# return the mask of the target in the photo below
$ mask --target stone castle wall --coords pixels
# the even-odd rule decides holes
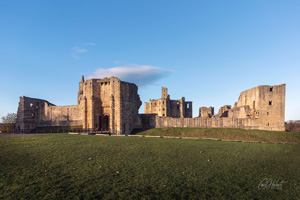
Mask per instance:
[[[139,119],[136,124],[136,128],[139,129],[160,128],[171,127],[178,127],[201,128],[232,128],[255,129],[259,129],[261,128],[257,125],[257,121],[256,119],[244,118],[207,118],[203,117],[191,118],[179,118],[163,117],[159,117],[156,115],[140,114]],[[275,129],[268,129],[271,130],[277,130]]]
[[[200,107],[199,110],[199,117],[211,118],[214,114],[214,108],[212,107],[207,107],[209,108],[205,107]]]
[[[214,128],[233,128],[254,129],[259,129],[259,128],[256,124],[256,119],[249,119],[245,118],[241,119],[237,118],[161,118],[157,117],[155,123],[155,127],[157,128],[170,127],[183,127]]]
[[[238,99],[237,107],[245,106],[249,106],[251,111],[250,117],[258,119],[257,124],[262,128],[268,130],[273,129],[277,129],[284,130],[285,122],[285,93],[286,87],[285,83],[280,85],[272,86],[259,86],[245,91],[241,93],[239,100]]]
[[[202,106],[199,110],[199,117],[195,118],[186,118],[182,117],[178,118],[174,117],[163,117],[156,115],[140,115],[140,120],[137,121],[136,128],[150,128],[177,127],[190,127],[213,128],[233,128],[254,129],[280,131],[285,131],[285,125],[284,119],[285,111],[285,83],[280,85],[270,86],[260,86],[244,91],[241,93],[238,101],[232,109],[230,105],[226,105],[220,108],[218,114],[214,115],[214,108],[212,107],[207,108]],[[146,127],[144,122],[148,122]]]
[[[44,117],[40,124],[42,127],[44,122],[46,122],[47,126],[50,122],[51,125],[49,126],[77,126],[82,125],[82,116],[78,105],[73,105],[69,106],[54,106],[44,107],[46,108],[45,110],[46,112]]]
[[[79,111],[79,107],[77,105],[73,106],[56,106],[52,104],[47,101],[40,99],[33,98],[22,96],[24,97],[20,97],[20,100],[18,109],[16,126],[16,130],[24,130],[29,131],[37,127],[48,126],[74,126],[82,124],[82,120],[81,115]]]
[[[94,79],[86,80],[86,82],[83,77],[79,84],[78,101],[78,105],[62,106],[56,106],[45,100],[22,96],[20,99],[17,116],[16,131],[31,131],[37,127],[50,126],[77,126],[82,125],[84,129],[91,129],[101,131],[107,131],[117,134],[129,134],[136,128],[188,127],[203,127],[208,128],[219,127],[253,129],[284,131],[285,127],[284,116],[285,118],[285,84],[270,86],[260,86],[241,92],[238,102],[235,103],[233,109],[230,105],[226,105],[220,108],[218,114],[214,115],[214,107],[201,107],[199,110],[199,117],[192,118],[192,101],[185,101],[184,97],[179,100],[171,100],[166,88],[162,87],[162,98],[145,103],[145,114],[138,114],[141,103],[138,93],[138,88],[135,84],[122,81],[115,77],[100,79]]]

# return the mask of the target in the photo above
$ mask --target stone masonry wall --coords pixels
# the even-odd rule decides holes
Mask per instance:
[[[82,116],[80,111],[78,105],[73,105],[69,106],[45,106],[45,117],[41,119],[40,126],[46,126],[50,125],[51,126],[77,126],[82,125]],[[45,125],[44,124],[46,121]]]
[[[199,117],[211,118],[214,114],[214,107],[207,107],[209,108],[205,107],[200,107],[199,110]]]
[[[141,104],[140,98],[138,94],[138,88],[135,84],[121,81],[115,77],[100,79],[94,79],[86,80],[86,82],[83,77],[79,84],[78,101],[78,105],[64,106],[56,106],[45,100],[26,97],[20,97],[17,116],[16,131],[29,131],[40,126],[72,126],[81,125],[85,128],[103,131],[103,130],[118,134],[130,134],[134,128],[150,128],[173,127],[221,127],[285,131],[285,125],[284,119],[285,115],[285,84],[270,86],[267,85],[255,87],[245,91],[241,92],[238,102],[235,103],[232,109],[230,104],[220,107],[218,115],[213,115],[214,108],[200,108],[199,117],[192,119],[192,101],[185,101],[184,97],[179,100],[170,100],[170,95],[167,94],[167,88],[162,88],[162,98],[145,103],[145,110],[146,114],[139,116],[138,111]]]
[[[245,106],[249,106],[252,111],[251,111],[250,115],[253,117],[258,119],[257,124],[261,129],[268,130],[284,130],[285,124],[285,92],[286,84],[279,84],[281,85],[270,86],[266,85],[253,88],[245,91],[241,93],[240,97],[237,104],[237,107]]]
[[[270,86],[260,86],[241,92],[239,99],[233,108],[229,105],[225,105],[219,109],[219,114],[210,116],[213,111],[213,107],[207,108],[204,107],[200,108],[199,117],[195,118],[182,118],[184,117],[176,118],[172,117],[148,116],[148,121],[151,121],[150,126],[152,128],[175,127],[192,127],[215,128],[233,128],[254,129],[280,131],[285,131],[285,123],[284,119],[285,115],[285,83],[280,85]],[[142,124],[137,124],[136,127],[142,127]],[[145,115],[139,117],[147,118]],[[141,122],[141,119],[136,122]]]
[[[16,131],[30,131],[37,127],[44,126],[69,126],[82,125],[82,120],[81,115],[79,111],[79,107],[77,105],[73,106],[56,106],[52,104],[47,101],[41,99],[31,98],[23,96],[24,97],[20,97],[19,105],[17,114]]]

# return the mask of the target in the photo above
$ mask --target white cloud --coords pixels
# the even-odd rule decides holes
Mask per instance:
[[[72,50],[76,53],[80,54],[81,53],[87,52],[89,50],[78,47],[73,47]]]
[[[88,79],[95,78],[101,79],[101,78],[114,76],[120,78],[122,81],[126,81],[134,83],[140,86],[143,86],[157,84],[157,81],[168,75],[168,74],[172,72],[171,70],[166,70],[158,67],[152,66],[142,65],[138,65],[132,64],[134,65],[129,65],[111,68],[98,68],[92,75],[88,76]]]

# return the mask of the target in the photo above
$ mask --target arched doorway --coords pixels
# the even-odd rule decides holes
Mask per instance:
[[[109,115],[106,115],[102,116],[104,115],[101,116],[100,114],[99,119],[99,130],[102,131],[108,131],[109,129]]]
[[[109,129],[109,116],[107,115],[106,114],[103,118],[103,125],[104,131],[108,131]]]

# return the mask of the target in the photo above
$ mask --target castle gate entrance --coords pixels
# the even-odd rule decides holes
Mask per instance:
[[[104,115],[101,116],[100,114],[99,119],[99,131],[109,131],[109,115],[106,115],[102,116]]]

